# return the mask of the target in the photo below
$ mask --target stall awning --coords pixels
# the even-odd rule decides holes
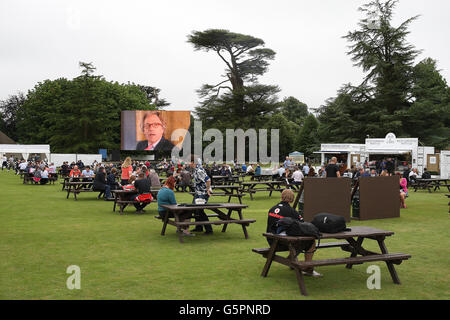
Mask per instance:
[[[322,151],[317,151],[312,153],[323,153],[338,154],[346,154],[351,152],[349,151],[324,151],[320,150]]]
[[[395,154],[405,154],[410,153],[413,151],[411,150],[380,150],[372,151],[368,150],[370,151],[366,151],[366,153],[371,154],[384,154],[388,155]]]

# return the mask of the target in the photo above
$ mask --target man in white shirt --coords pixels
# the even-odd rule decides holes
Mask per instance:
[[[95,175],[94,171],[90,170],[90,167],[88,166],[86,166],[84,170],[83,170],[81,175],[82,175],[83,178],[86,178],[82,180],[84,181],[92,181],[92,177],[96,176]]]
[[[304,176],[301,170],[297,167],[296,168],[296,169],[292,175],[293,181],[293,183],[291,184],[299,185],[301,184],[303,179],[304,179]]]
[[[281,178],[285,172],[286,171],[284,167],[282,165],[277,171],[277,172],[279,176],[279,178]]]
[[[418,175],[418,173],[417,168],[413,168],[411,172],[409,173],[408,180],[411,182],[416,180]]]
[[[23,171],[27,168],[27,162],[24,160],[23,159],[19,165],[19,169]]]

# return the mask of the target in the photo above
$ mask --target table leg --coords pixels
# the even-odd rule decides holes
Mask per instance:
[[[174,212],[174,215],[175,221],[177,225],[177,231],[180,243],[183,243],[184,241],[183,237],[183,233],[182,229],[178,224],[180,221],[179,216],[177,212]]]
[[[118,198],[119,197],[117,193],[114,193],[114,201],[113,212],[115,212]]]
[[[357,241],[356,241],[352,238],[350,238],[346,239],[353,248],[351,255],[351,257],[356,257],[361,247],[362,243],[364,239],[363,237],[358,237]],[[352,264],[347,264],[346,267],[347,269],[351,269],[352,268]]]
[[[72,187],[70,184],[67,190],[67,195],[66,199],[68,199],[71,191],[71,187]]]
[[[302,295],[307,296],[307,292],[303,277],[302,271],[299,266],[295,265],[297,266],[293,266],[294,270],[295,270],[296,276],[300,291]],[[289,246],[289,251],[290,253],[288,259],[292,262],[297,262],[297,256],[296,251],[292,243],[290,241]]]
[[[241,224],[244,234],[245,238],[248,239],[248,233],[246,227],[246,225],[245,224]],[[238,209],[238,213],[240,221],[241,220],[243,220],[242,211],[242,209]]]
[[[223,220],[229,220],[231,219],[232,209],[228,209],[228,212],[226,216],[222,217]],[[222,232],[226,232],[227,226],[227,224],[224,224],[222,228]],[[219,215],[221,214],[220,210],[216,209],[218,210],[212,210],[215,212],[219,214]],[[222,214],[223,216],[223,213]]]
[[[266,277],[270,268],[273,258],[275,254],[276,248],[278,244],[278,239],[274,239],[271,246],[267,256],[265,265],[261,274],[262,277]]]
[[[396,271],[394,265],[392,261],[386,261],[387,266],[393,281],[396,284],[401,284],[400,280]],[[389,253],[388,252],[387,248],[384,242],[385,237],[380,237],[376,239],[378,243],[382,253],[385,254]]]
[[[168,223],[169,215],[169,211],[166,210],[166,213],[163,220],[163,225],[162,229],[161,234],[162,235],[164,236],[165,235],[165,231]]]

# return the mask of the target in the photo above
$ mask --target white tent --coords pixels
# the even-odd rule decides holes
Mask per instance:
[[[0,144],[0,156],[3,157],[4,155],[8,157],[12,155],[19,158],[21,157],[27,161],[31,154],[39,154],[43,160],[43,158],[50,159],[50,145],[32,145],[10,144]]]

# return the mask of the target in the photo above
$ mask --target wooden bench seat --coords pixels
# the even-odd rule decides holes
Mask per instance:
[[[119,210],[120,214],[123,214],[124,210],[128,205],[132,205],[140,203],[139,201],[131,200],[116,200],[114,206],[113,211],[115,211],[116,204],[117,205],[119,205]],[[153,200],[148,203],[158,202],[156,201],[158,200],[154,199]]]
[[[299,261],[292,263],[297,266],[301,269],[306,269],[312,267],[335,265],[343,264],[348,265],[360,264],[368,262],[383,261],[390,261],[395,264],[401,264],[402,261],[411,258],[411,255],[407,254],[399,253],[391,253],[387,254],[379,254],[373,255],[352,257],[332,259],[315,260],[307,262],[305,261]]]
[[[317,247],[317,249],[326,248],[331,248],[335,247],[342,248],[343,250],[350,246],[349,245],[347,242],[341,241],[337,241],[339,242],[331,242],[325,243],[321,242]],[[267,255],[270,249],[271,248],[253,248],[252,251],[259,254],[263,255]],[[277,252],[284,251],[288,251],[288,249],[284,250],[277,250]]]
[[[234,223],[239,224],[243,224],[247,226],[251,223],[253,223],[257,221],[252,219],[239,220],[235,220],[231,219],[232,220],[226,220],[208,221],[188,222],[178,222],[177,224],[181,226],[198,225],[207,225],[205,224],[212,225],[218,225]]]

